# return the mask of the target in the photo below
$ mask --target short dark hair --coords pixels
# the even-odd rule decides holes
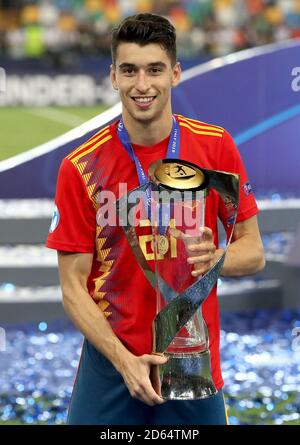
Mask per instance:
[[[115,64],[118,46],[122,43],[135,43],[142,46],[152,43],[159,44],[167,53],[171,61],[172,66],[174,66],[177,60],[176,49],[176,31],[173,25],[165,18],[156,14],[146,13],[140,13],[126,18],[120,23],[118,27],[114,28],[112,32],[111,53],[113,65]]]

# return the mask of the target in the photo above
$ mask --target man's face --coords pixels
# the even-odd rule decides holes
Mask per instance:
[[[134,43],[121,43],[118,47],[115,64],[111,66],[111,79],[113,87],[118,90],[123,107],[123,111],[132,119],[144,123],[153,121],[161,117],[165,110],[170,110],[170,89],[178,84],[180,79],[180,65],[177,63],[172,67],[170,58],[164,49],[158,44],[148,44],[144,46],[140,46]]]

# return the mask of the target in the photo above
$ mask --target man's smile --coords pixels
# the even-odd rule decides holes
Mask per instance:
[[[139,108],[148,108],[153,102],[156,97],[157,96],[134,96],[132,97],[131,97]]]

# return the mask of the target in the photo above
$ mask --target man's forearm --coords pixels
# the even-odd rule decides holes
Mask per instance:
[[[161,365],[166,363],[167,358],[155,355],[148,355],[136,356],[127,350],[111,329],[110,325],[102,312],[84,289],[77,290],[75,297],[68,292],[68,294],[64,293],[64,306],[69,316],[83,334],[113,365],[122,376],[125,384],[132,397],[136,398],[149,405],[159,404],[165,401],[157,394],[150,380],[150,370],[153,365]]]
[[[127,356],[131,354],[125,347],[115,334],[100,308],[96,304],[85,290],[81,288],[76,290],[76,295],[70,296],[71,291],[64,293],[64,307],[69,317],[83,334],[95,347],[99,351],[110,361],[119,372],[122,368],[122,364]]]
[[[221,271],[221,276],[229,276],[236,277],[254,274],[258,272],[264,268],[265,264],[263,249],[261,243],[258,243],[256,239],[251,240],[251,237],[243,237],[231,243],[227,250],[223,267]],[[222,249],[217,249],[215,257],[220,258],[224,250]]]

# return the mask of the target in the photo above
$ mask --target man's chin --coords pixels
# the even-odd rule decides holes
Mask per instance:
[[[132,113],[131,116],[137,121],[144,124],[150,123],[158,119],[159,117],[159,113],[155,112],[152,110],[147,110],[143,111],[140,111]]]

